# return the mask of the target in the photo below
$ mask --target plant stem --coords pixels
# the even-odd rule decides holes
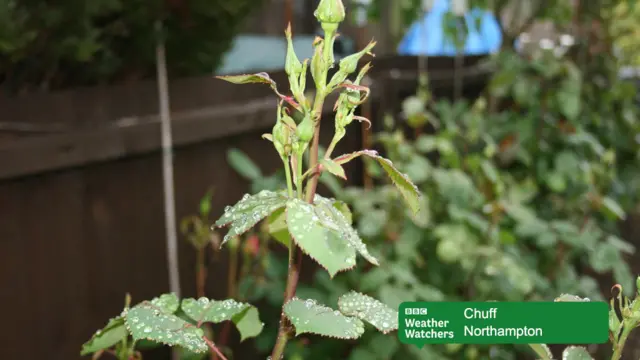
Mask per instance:
[[[238,261],[238,246],[231,246],[230,249],[229,259],[228,278],[227,298],[231,299],[235,298],[236,292],[237,277]],[[225,322],[222,329],[220,333],[219,341],[218,342],[220,346],[224,347],[226,343],[228,338],[228,334],[230,330],[230,322]],[[212,353],[211,359],[216,360],[218,354]]]
[[[333,138],[330,144],[325,153],[324,158],[326,159],[330,159],[332,153],[335,148],[335,147],[340,139],[336,133]]]
[[[289,163],[287,159],[283,157],[282,160],[284,164],[288,191],[289,197],[293,197],[293,189],[291,173],[291,169]]]
[[[625,343],[630,333],[633,328],[632,324],[625,324],[624,323],[622,332],[619,339],[616,344],[614,350],[614,352],[611,359],[613,360],[617,360],[621,359]]]
[[[300,264],[295,262],[296,248],[295,244],[292,241],[289,247],[289,263],[287,281],[285,290],[283,306],[294,297],[298,281],[300,268]],[[283,309],[281,316],[277,340],[272,352],[271,359],[274,360],[279,360],[283,358],[284,350],[290,337],[291,327]]]
[[[333,47],[334,33],[325,31],[325,47],[323,50],[323,55],[326,67],[322,72],[321,78],[316,81],[316,91],[312,113],[314,121],[314,134],[310,148],[309,163],[309,169],[313,169],[317,167],[318,161],[319,139],[320,133],[320,122],[323,110],[324,102],[326,95],[326,80],[329,68],[334,64],[329,64],[332,57]],[[284,305],[292,299],[295,295],[301,264],[302,253],[298,253],[298,261],[296,264],[296,244],[292,241],[289,247],[289,263],[287,281],[285,290],[283,306],[277,340],[272,352],[271,360],[278,360],[282,359],[286,345],[291,335],[292,327],[287,318],[284,312]],[[311,176],[307,186],[306,201],[313,204],[320,173],[316,170]],[[300,191],[302,186],[301,165],[302,161],[299,161],[298,167],[299,171],[298,176],[300,180]]]
[[[302,187],[303,181],[302,171],[303,169],[303,153],[302,153],[297,156],[297,160],[296,179],[297,181],[296,185],[298,198],[302,198],[303,186]]]
[[[289,262],[287,282],[285,290],[283,306],[294,297],[299,277],[301,261],[296,264],[296,248],[295,243],[291,242],[289,249]],[[318,91],[314,103],[315,129],[310,152],[310,160],[309,169],[315,168],[318,162],[320,122],[324,100],[324,91]],[[271,359],[276,360],[282,359],[286,345],[290,337],[291,327],[283,309],[281,316],[280,325],[277,340],[272,352]],[[312,175],[307,189],[306,200],[311,203],[315,195],[319,173],[317,172]],[[302,176],[300,175],[300,189],[302,184]],[[301,166],[299,161],[299,172],[302,172]],[[299,256],[301,260],[301,252]]]
[[[212,351],[216,353],[222,360],[228,360],[221,352],[211,340],[210,340],[205,336],[202,337]]]
[[[315,130],[310,151],[309,169],[316,169],[318,162],[319,136],[320,136],[320,124],[325,96],[324,89],[318,89],[315,97],[314,104],[313,114],[316,120],[315,123]],[[315,195],[316,190],[320,173],[319,171],[315,170],[310,179],[307,185],[306,199],[308,202],[312,202]]]

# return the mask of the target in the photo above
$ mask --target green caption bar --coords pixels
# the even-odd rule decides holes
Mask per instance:
[[[404,302],[399,307],[399,326],[398,335],[401,342],[421,346],[427,344],[535,344],[539,343],[550,344],[599,344],[608,342],[608,304],[604,302]]]

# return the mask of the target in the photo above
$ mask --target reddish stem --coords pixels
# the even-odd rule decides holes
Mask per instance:
[[[228,360],[221,352],[211,340],[210,340],[205,336],[202,337],[212,351],[218,355],[222,360]]]

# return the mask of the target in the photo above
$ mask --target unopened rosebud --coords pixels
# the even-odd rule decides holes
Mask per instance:
[[[304,93],[306,86],[307,75],[308,63],[309,63],[308,59],[305,59],[303,63],[302,70],[301,74],[299,78],[299,88],[302,93]]]
[[[272,137],[274,145],[280,156],[288,156],[291,151],[291,132],[292,130],[289,124],[290,123],[296,124],[286,113],[284,108],[282,108],[282,103],[280,103],[278,109],[278,116],[277,121],[272,130]]]
[[[311,116],[307,115],[301,122],[298,126],[296,130],[296,134],[301,142],[306,143],[310,142],[313,137],[315,128],[314,123]]]
[[[337,24],[343,21],[346,17],[345,8],[342,0],[321,0],[317,8],[314,13],[314,15],[321,24],[327,23],[328,24]]]
[[[285,71],[289,76],[293,75],[297,77],[302,71],[303,67],[295,52],[292,40],[291,26],[290,23],[285,31],[287,42],[287,51],[285,63]]]
[[[347,96],[347,100],[350,105],[354,104],[358,104],[361,100],[361,95],[359,90],[350,88],[347,88],[346,91]]]
[[[371,41],[364,49],[359,52],[353,54],[346,57],[341,60],[339,64],[340,70],[348,75],[352,73],[356,70],[359,60],[366,54],[371,54],[371,51],[376,44],[376,41]]]
[[[322,79],[321,79],[325,65],[323,57],[323,52],[324,42],[319,40],[315,46],[314,54],[311,61],[311,73],[314,80],[317,86],[322,83]],[[324,91],[324,89],[316,89],[319,91]]]

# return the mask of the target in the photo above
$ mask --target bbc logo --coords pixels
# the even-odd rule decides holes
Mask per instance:
[[[427,315],[428,311],[427,312],[427,308],[405,308],[405,315]]]

